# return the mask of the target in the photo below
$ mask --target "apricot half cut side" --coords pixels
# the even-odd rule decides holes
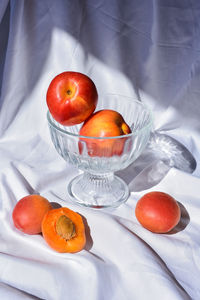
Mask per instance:
[[[42,224],[42,233],[45,240],[49,246],[53,249],[58,252],[64,253],[66,252],[73,253],[81,251],[84,247],[86,242],[85,232],[85,228],[82,217],[77,213],[65,207],[60,207],[62,208],[53,209],[47,213],[44,217]]]

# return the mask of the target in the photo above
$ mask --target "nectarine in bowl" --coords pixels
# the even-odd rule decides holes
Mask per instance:
[[[129,189],[125,182],[113,173],[129,166],[141,153],[147,145],[152,127],[152,115],[149,109],[142,102],[126,96],[112,94],[108,94],[99,100],[95,112],[90,115],[83,123],[72,126],[64,126],[57,122],[48,110],[47,117],[52,141],[57,151],[65,160],[78,168],[82,172],[71,181],[68,185],[68,190],[69,194],[73,200],[82,205],[95,208],[117,207],[129,198]]]

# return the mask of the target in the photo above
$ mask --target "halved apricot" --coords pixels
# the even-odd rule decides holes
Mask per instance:
[[[56,251],[62,253],[66,252],[73,253],[81,251],[84,247],[86,242],[85,228],[82,217],[77,213],[65,207],[60,207],[62,208],[53,209],[46,214],[42,222],[42,233],[45,240],[50,247]]]

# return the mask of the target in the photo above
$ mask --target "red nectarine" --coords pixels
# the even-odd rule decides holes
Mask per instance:
[[[67,71],[69,72],[64,72],[56,76],[51,82],[48,88],[46,97],[47,105],[51,114],[56,121],[65,126],[70,126],[81,123],[87,119],[94,111],[97,105],[98,95],[96,87],[93,81],[89,77],[84,74],[77,72]]]
[[[131,129],[126,123],[121,114],[116,111],[107,109],[102,110],[98,111],[91,115],[84,123],[79,132],[79,134],[84,136],[91,137],[102,137],[100,138],[109,137],[115,137],[131,133]],[[100,139],[88,139],[80,138],[80,141],[86,142],[88,154],[91,156],[105,156],[107,157],[115,155],[121,155],[123,151],[125,139],[123,136],[122,138]],[[83,144],[80,142],[80,152],[82,152]]]

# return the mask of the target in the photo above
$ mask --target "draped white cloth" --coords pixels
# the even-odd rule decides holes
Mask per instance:
[[[165,300],[200,299],[200,198],[199,194],[200,178],[200,104],[200,2],[193,0],[128,1],[78,0],[50,0],[34,1],[0,0],[0,218],[0,299],[97,300],[129,300],[160,299]],[[99,97],[107,93],[116,93],[139,98],[152,109],[154,116],[154,129],[182,143],[188,152],[188,156],[181,150],[176,162],[165,154],[155,154],[157,149],[153,146],[128,168],[117,173],[129,184],[131,194],[127,202],[113,211],[94,210],[78,206],[70,201],[67,191],[67,184],[79,171],[63,160],[55,150],[50,138],[46,116],[46,92],[51,79],[60,73],[69,70],[79,71],[91,77],[97,86]],[[19,199],[31,193],[39,193],[51,201],[70,208],[80,213],[87,224],[86,228],[87,242],[85,249],[75,254],[60,254],[50,249],[41,235],[26,235],[15,229],[12,220],[12,210]],[[171,194],[179,202],[182,212],[181,223],[169,234],[154,234],[143,228],[136,219],[134,211],[138,199],[147,192],[156,190]],[[175,152],[179,149],[178,144],[172,147]]]

